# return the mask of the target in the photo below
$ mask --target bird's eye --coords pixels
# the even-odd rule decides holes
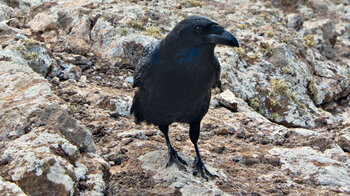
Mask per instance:
[[[198,33],[202,33],[203,32],[203,28],[200,26],[196,26],[195,28],[195,32]]]

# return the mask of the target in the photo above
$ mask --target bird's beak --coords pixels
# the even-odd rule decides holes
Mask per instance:
[[[222,33],[218,34],[215,33],[207,35],[205,38],[206,41],[210,43],[217,44],[221,44],[230,46],[235,47],[239,47],[239,44],[237,40],[234,35],[232,35],[229,31],[223,30]]]

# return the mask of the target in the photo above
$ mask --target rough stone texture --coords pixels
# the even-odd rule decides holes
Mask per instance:
[[[349,128],[344,130],[343,129],[343,133],[340,137],[339,135],[338,142],[340,147],[346,152],[350,152],[350,132]]]
[[[302,16],[295,13],[293,13],[286,16],[286,23],[287,27],[293,28],[297,30],[298,30],[302,27],[303,23],[303,21]]]
[[[51,30],[57,28],[57,24],[56,21],[58,20],[58,16],[54,15],[49,15],[45,13],[40,13],[36,15],[35,15],[34,19],[28,23],[28,24],[33,31],[36,32],[43,32],[49,30]]]
[[[216,96],[215,98],[220,104],[234,112],[237,112],[238,110],[238,108],[236,100],[237,99],[234,94],[230,91],[229,90],[225,90],[225,91],[217,95]]]
[[[67,139],[77,145],[82,151],[94,151],[95,149],[91,133],[83,127],[79,125],[79,123],[69,115],[66,108],[58,105],[59,100],[51,91],[50,86],[46,80],[33,72],[33,70],[28,67],[11,62],[3,62],[2,60],[1,67],[0,77],[4,82],[11,81],[11,83],[1,83],[1,89],[3,89],[0,105],[2,109],[1,112],[2,113],[1,118],[2,125],[0,129],[1,136],[1,140],[15,139],[23,134],[30,132],[33,127],[45,125],[51,128],[54,127],[60,131]]]
[[[0,91],[0,157],[0,195],[11,195],[23,193],[34,196],[39,190],[32,187],[38,187],[49,195],[60,189],[62,194],[75,195],[152,195],[161,193],[165,195],[216,195],[310,195],[349,195],[350,55],[350,6],[348,0],[270,1],[229,0],[201,1],[202,5],[192,1],[180,1],[60,0],[49,1],[33,0],[0,0]],[[128,112],[134,92],[132,87],[134,68],[144,46],[152,41],[163,38],[181,19],[192,14],[204,15],[217,21],[236,36],[242,47],[238,49],[217,46],[216,53],[221,65],[222,89],[214,88],[210,110],[202,121],[199,146],[204,162],[213,172],[217,172],[221,179],[213,179],[208,182],[201,178],[192,176],[191,162],[195,152],[192,144],[188,138],[188,125],[175,123],[170,126],[170,138],[173,145],[189,163],[188,171],[179,170],[176,165],[166,169],[167,154],[165,141],[157,127],[149,125],[136,125]]]
[[[64,135],[67,139],[78,147],[82,151],[95,152],[95,146],[90,132],[78,122],[70,115],[68,110],[60,106],[55,104],[51,104],[42,109],[36,110],[32,112],[29,118],[30,126],[36,126],[45,125],[51,128],[55,128],[60,131],[60,133]]]
[[[15,183],[7,181],[4,181],[2,177],[0,175],[0,194],[6,196],[18,195],[19,196],[26,196],[26,195]]]
[[[101,108],[108,109],[111,111],[111,115],[116,116],[114,117],[123,116],[129,116],[130,114],[130,110],[132,103],[132,98],[128,96],[123,97],[114,97],[116,98],[108,97],[104,97],[100,100],[99,100],[97,104],[100,105]]]
[[[25,35],[18,34],[10,39],[3,44],[7,49],[1,51],[0,53],[3,57],[1,58],[15,59],[17,63],[25,64],[29,65],[35,72],[37,72],[49,80],[55,77],[59,77],[60,79],[65,80],[70,79],[79,80],[81,75],[81,69],[77,66],[70,64],[68,64],[61,60],[57,61],[52,58],[52,54],[45,45],[33,39],[28,39]],[[86,65],[87,66],[92,63],[87,61],[80,62],[80,66]],[[79,64],[77,61],[74,63]]]
[[[154,178],[158,180],[163,180],[170,187],[179,189],[183,195],[229,195],[222,191],[217,187],[213,181],[203,182],[200,177],[193,177],[190,172],[184,172],[180,170],[175,165],[169,168],[170,169],[166,168],[166,164],[168,160],[168,151],[153,151],[155,152],[150,152],[140,157],[139,160],[143,162],[141,167],[148,170],[155,172]],[[219,175],[223,173],[223,171],[219,171],[207,165],[208,170],[209,170],[214,174]],[[193,159],[192,160],[185,156],[184,159],[187,163],[192,163]],[[220,176],[221,178],[225,178],[227,176]],[[192,167],[191,164],[188,166]]]
[[[16,8],[25,9],[31,6],[35,6],[47,2],[51,0],[0,0],[0,4],[3,4],[8,6],[12,8]]]
[[[28,66],[24,66],[11,62],[7,62],[1,61],[0,68],[0,75],[1,81],[0,88],[2,89],[0,106],[1,108],[1,114],[0,118],[1,124],[0,129],[1,137],[1,141],[15,139],[29,131],[30,125],[28,118],[32,112],[50,103],[49,99],[53,99],[54,96],[51,91],[50,86],[45,79],[34,73],[32,69]]]
[[[76,182],[85,176],[87,172],[86,168],[78,162],[80,155],[77,147],[71,144],[56,132],[48,130],[36,129],[28,133],[11,142],[2,153],[1,160],[6,160],[7,164],[2,169],[8,173],[3,177],[7,178],[16,183],[21,187],[23,191],[31,195],[37,195],[46,194],[44,195],[55,194],[70,195],[74,193]],[[35,183],[35,188],[33,187]]]
[[[333,146],[333,148],[325,150],[324,152],[320,152],[309,147],[305,147],[289,149],[276,147],[271,149],[269,153],[275,156],[280,156],[282,164],[282,168],[290,177],[294,178],[301,177],[298,179],[305,182],[310,181],[315,180],[317,184],[321,185],[323,187],[327,187],[344,192],[350,192],[350,173],[349,169],[350,161],[347,154],[343,152],[339,146]]]
[[[326,20],[308,21],[303,24],[304,28],[303,30],[305,36],[309,34],[315,34],[317,35],[316,40],[317,43],[316,48],[326,57],[330,59],[335,57],[335,52],[333,48],[333,47],[336,43],[337,39],[337,35],[335,26],[333,21],[329,19],[324,19]]]
[[[2,21],[6,20],[10,18],[11,14],[13,11],[13,9],[5,5],[0,4],[0,21]]]
[[[49,195],[53,194],[60,195],[72,195],[80,192],[78,188],[79,184],[83,181],[87,182],[86,187],[92,187],[84,190],[84,194],[91,194],[102,195],[105,187],[104,179],[98,176],[104,176],[108,171],[108,164],[102,160],[98,156],[91,153],[87,155],[80,154],[86,151],[95,152],[95,145],[90,132],[76,120],[71,116],[65,106],[60,106],[61,102],[59,98],[52,93],[49,82],[35,72],[27,65],[18,64],[13,61],[1,61],[0,77],[2,82],[0,86],[2,90],[0,101],[1,112],[0,119],[1,123],[0,130],[1,153],[0,162],[0,171],[1,175],[6,181],[0,192],[3,190],[5,195],[13,193],[20,193],[22,188],[24,193],[31,195]],[[16,188],[11,182],[15,182],[20,188]],[[94,164],[97,169],[88,165]],[[84,164],[79,162],[83,159]],[[104,165],[100,168],[98,165]]]

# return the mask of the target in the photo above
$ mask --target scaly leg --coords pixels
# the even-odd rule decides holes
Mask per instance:
[[[190,138],[195,147],[196,155],[194,162],[194,170],[193,174],[196,175],[200,172],[202,177],[206,179],[208,182],[208,176],[211,178],[215,177],[219,177],[219,176],[211,174],[207,169],[204,164],[204,163],[201,158],[198,147],[197,142],[199,137],[200,127],[200,119],[199,121],[195,121],[190,123]]]
[[[186,171],[187,171],[186,167],[187,165],[186,161],[181,158],[178,154],[176,150],[172,147],[168,134],[168,125],[158,125],[159,129],[161,130],[165,137],[168,149],[169,156],[169,160],[166,166],[167,167],[169,167],[175,162],[178,166]]]

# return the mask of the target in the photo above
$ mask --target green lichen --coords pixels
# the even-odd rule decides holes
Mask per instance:
[[[264,115],[265,114],[264,110],[263,110],[259,108],[257,111],[259,114]]]
[[[26,47],[28,46],[17,46],[15,50],[19,52],[24,58],[24,59],[29,60],[34,60],[38,58],[39,54],[37,52],[33,52],[29,51],[30,50]]]
[[[39,73],[40,69],[40,68],[37,64],[36,65],[34,61],[31,61],[28,63],[29,65],[32,69],[34,71],[38,73]]]
[[[224,61],[228,64],[230,64],[230,62],[229,58],[226,57],[225,59],[224,57]]]
[[[270,30],[268,31],[264,34],[268,37],[274,37],[276,35]]]
[[[255,98],[251,98],[249,101],[249,105],[256,111],[258,111],[260,104],[260,102],[258,98],[256,96]]]
[[[286,34],[288,35],[283,35],[280,37],[280,41],[283,43],[289,44],[290,42],[291,44],[291,39],[290,35]]]
[[[75,114],[77,110],[77,107],[73,105],[70,106],[71,114],[74,118],[75,116]]]
[[[119,29],[121,30],[121,34],[122,36],[126,36],[128,34],[129,30],[128,28],[124,27]]]
[[[256,53],[253,54],[248,57],[251,59],[256,59],[260,56]]]
[[[25,50],[26,49],[20,46],[19,46],[15,48],[15,50],[22,54]]]
[[[201,7],[203,6],[203,2],[195,0],[187,0],[185,1],[184,1],[180,3],[182,6],[189,7]]]
[[[290,91],[291,91],[289,86],[284,79],[279,80],[277,79],[272,79],[270,83],[271,85],[271,87],[269,95],[275,97],[279,95],[288,95],[289,98]]]
[[[307,107],[302,105],[300,101],[296,95],[291,89],[291,88],[285,80],[285,79],[278,80],[276,79],[272,79],[270,83],[271,84],[271,88],[269,94],[271,97],[275,98],[279,96],[284,96],[292,100],[299,106],[303,108]]]
[[[242,30],[245,29],[249,28],[247,27],[249,26],[245,23],[243,23],[236,26],[238,27],[238,28]]]
[[[279,115],[276,113],[272,113],[270,117],[270,120],[275,121],[279,118]]]
[[[270,45],[266,43],[265,44],[261,44],[263,55],[269,57],[273,55],[274,53],[274,48]]]
[[[287,66],[282,67],[282,73],[285,74],[290,74],[291,72],[291,68],[289,65]]]
[[[246,53],[244,49],[240,47],[235,47],[234,50],[238,55],[239,59],[242,60],[246,55]]]
[[[306,104],[301,103],[299,102],[298,106],[305,110],[307,108]]]
[[[280,102],[275,98],[270,98],[270,103],[273,107],[280,106]]]
[[[140,21],[133,20],[129,20],[126,22],[126,26],[132,28],[139,30],[144,30],[144,26],[142,22]]]
[[[312,79],[308,85],[308,89],[310,93],[312,101],[313,100],[316,104],[319,100],[318,95],[318,90],[315,84],[314,80],[313,81]]]
[[[159,28],[158,27],[150,26],[152,27],[149,27],[142,33],[149,36],[157,37],[156,38],[160,36],[161,32]]]
[[[28,39],[27,38],[24,42],[24,46],[29,50],[30,50],[35,47],[39,45],[39,42],[32,38]]]
[[[23,54],[25,59],[28,60],[34,60],[38,58],[39,54],[36,52],[26,52]]]
[[[304,45],[306,49],[309,48],[315,47],[317,43],[316,44],[316,40],[315,40],[313,35],[312,34],[308,34],[308,35],[304,37],[304,43],[305,41]]]

